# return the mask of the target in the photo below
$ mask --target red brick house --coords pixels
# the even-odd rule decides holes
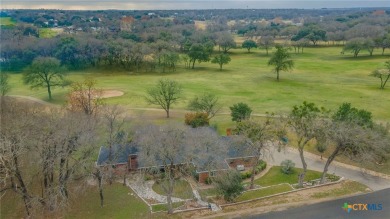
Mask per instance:
[[[199,176],[198,181],[204,184],[206,180],[211,174],[211,178],[216,172],[232,169],[236,169],[238,165],[242,165],[245,167],[251,167],[256,159],[253,155],[242,150],[243,147],[232,144],[229,136],[221,137],[221,139],[226,147],[226,154],[219,156],[215,156],[199,158],[190,163],[195,167],[196,172]],[[125,146],[117,145],[113,146],[110,151],[107,147],[101,147],[99,153],[96,165],[102,167],[109,165],[114,166],[118,173],[121,171],[128,171],[130,172],[151,167],[144,164],[139,158],[139,146],[134,144],[124,145]],[[182,162],[179,162],[175,165],[182,165]]]

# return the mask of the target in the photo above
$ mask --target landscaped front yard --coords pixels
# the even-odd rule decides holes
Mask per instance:
[[[285,174],[281,172],[281,167],[279,166],[273,166],[265,175],[260,178],[255,180],[255,184],[262,186],[268,186],[275,185],[283,183],[296,184],[298,181],[298,174],[303,170],[300,168],[294,168],[294,172],[291,174]],[[318,179],[320,178],[322,173],[317,171],[309,170],[308,169],[304,181],[308,181]]]

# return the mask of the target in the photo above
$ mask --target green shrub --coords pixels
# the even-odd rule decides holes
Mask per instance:
[[[332,182],[338,181],[340,178],[341,177],[331,174],[327,174],[326,176],[328,180],[330,180]]]
[[[259,166],[261,170],[262,170],[266,169],[267,165],[267,163],[265,161],[261,160],[260,161],[258,165],[258,168]]]
[[[282,173],[287,174],[292,174],[294,171],[295,163],[293,161],[289,160],[285,160],[281,162],[281,167],[282,167],[281,169]]]
[[[252,175],[253,174],[249,171],[244,171],[246,172],[241,172],[241,174],[240,174],[242,179],[244,180],[250,178]]]
[[[195,170],[192,171],[192,176],[197,180],[195,181],[199,181],[199,173],[195,172],[197,171]]]
[[[205,184],[210,185],[212,183],[212,179],[209,177],[208,176],[205,180]]]
[[[234,104],[234,105],[230,107],[231,113],[232,121],[240,122],[243,120],[249,119],[251,114],[252,110],[247,104],[240,102],[241,103]]]
[[[255,170],[255,174],[257,174],[261,172],[262,170],[266,169],[267,163],[265,161],[261,160],[260,160],[258,165],[256,166]]]
[[[144,178],[145,181],[151,180],[154,178],[150,175],[145,175]]]
[[[239,172],[235,170],[228,170],[214,177],[213,181],[218,192],[218,193],[222,195],[226,201],[232,201],[241,194],[241,193],[244,189],[243,185],[241,184],[242,180],[241,176]]]

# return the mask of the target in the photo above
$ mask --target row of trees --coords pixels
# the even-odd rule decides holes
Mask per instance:
[[[39,56],[48,57],[54,57],[60,60],[62,64],[71,69],[76,69],[101,66],[113,66],[130,70],[139,71],[143,70],[152,71],[158,70],[164,72],[167,70],[174,71],[177,63],[181,60],[186,61],[194,67],[195,62],[202,62],[210,60],[214,46],[218,46],[220,51],[225,53],[236,45],[231,34],[225,31],[212,33],[204,31],[195,31],[194,26],[182,25],[178,25],[171,27],[160,26],[148,29],[144,29],[128,33],[125,31],[119,32],[124,34],[119,34],[107,31],[100,31],[94,34],[90,33],[83,33],[77,34],[65,33],[53,38],[38,38],[26,32],[27,27],[21,26],[17,26],[13,29],[5,30],[1,37],[2,45],[1,58],[2,56],[2,69],[9,70],[21,70],[26,66],[31,64],[34,59]],[[138,40],[137,35],[142,35],[147,34],[145,40]],[[216,63],[222,63],[217,60]],[[185,54],[183,58],[181,54]]]
[[[365,50],[369,52],[370,56],[372,56],[375,48],[381,49],[382,51],[382,55],[384,55],[385,49],[386,49],[390,48],[390,34],[388,34],[374,39],[370,38],[354,38],[350,40],[346,43],[344,47],[343,52],[350,52],[355,56],[353,57],[357,57],[361,51]]]

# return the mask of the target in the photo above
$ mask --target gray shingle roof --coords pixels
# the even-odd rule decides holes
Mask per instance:
[[[229,167],[225,160],[229,158],[244,157],[253,156],[253,154],[245,150],[244,146],[238,142],[233,140],[233,138],[229,136],[222,136],[221,140],[224,146],[224,153],[219,156],[212,154],[209,156],[206,155],[200,156],[193,160],[193,164],[196,166],[197,172],[201,172],[210,170],[210,165],[212,170],[223,169],[228,169]],[[133,143],[123,146],[117,145],[113,146],[112,150],[113,158],[112,162],[108,162],[109,150],[107,147],[101,146],[97,162],[97,165],[113,164],[126,163],[128,160],[128,156],[132,154],[138,154],[140,149],[138,145]],[[176,159],[175,159],[178,165],[188,159],[183,158],[187,155],[178,153]],[[138,157],[138,167],[141,168],[148,167],[143,160],[142,157]],[[162,166],[163,161],[159,161],[158,164]]]
[[[128,156],[132,154],[137,154],[138,152],[138,148],[136,145],[132,144],[128,144],[126,145],[114,145],[112,148],[112,160],[113,161],[109,162],[109,148],[108,148],[104,146],[101,147],[100,150],[97,161],[97,165],[105,165],[110,163],[113,164],[126,163],[128,160]]]

